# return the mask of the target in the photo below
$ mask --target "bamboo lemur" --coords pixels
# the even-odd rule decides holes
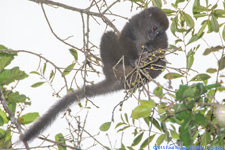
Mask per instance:
[[[147,50],[150,51],[158,50],[159,48],[164,49],[168,47],[166,31],[169,25],[168,19],[164,12],[160,9],[156,7],[151,7],[144,10],[132,17],[122,30],[120,35],[118,35],[112,31],[107,32],[103,34],[101,41],[100,48],[100,53],[104,67],[103,66],[103,71],[105,75],[105,80],[93,85],[89,85],[84,87],[80,90],[75,91],[65,96],[57,102],[24,133],[25,134],[19,138],[24,142],[26,142],[31,140],[38,135],[53,122],[59,113],[65,111],[71,104],[79,99],[83,99],[85,96],[90,97],[124,89],[123,79],[124,73],[122,70],[122,66],[125,66],[126,72],[131,71],[135,67],[137,59],[142,50],[143,44]],[[124,56],[124,64],[119,64],[118,70],[115,77],[112,67],[115,66],[122,56]],[[153,70],[149,72],[149,73],[152,78],[156,78],[161,72],[160,70]],[[167,64],[163,61],[159,60],[154,63],[164,66]]]

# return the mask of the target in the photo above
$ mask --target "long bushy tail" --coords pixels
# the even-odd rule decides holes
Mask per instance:
[[[24,142],[30,141],[31,140],[37,136],[45,129],[55,120],[59,113],[60,113],[66,110],[72,103],[84,98],[85,96],[90,97],[97,96],[95,95],[100,95],[111,92],[120,90],[122,88],[120,84],[120,81],[109,81],[105,80],[94,85],[86,86],[80,90],[78,90],[69,94],[65,96],[61,99],[55,104],[41,117],[28,129],[20,139]]]

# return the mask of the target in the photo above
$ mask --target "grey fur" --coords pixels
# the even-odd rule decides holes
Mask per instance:
[[[165,49],[168,45],[166,31],[169,25],[167,17],[164,12],[160,9],[155,7],[151,7],[144,10],[138,14],[132,17],[122,30],[120,36],[111,31],[104,33],[101,40],[100,48],[100,52],[102,60],[104,66],[103,71],[106,77],[105,81],[92,85],[83,87],[81,90],[78,90],[67,95],[60,100],[54,105],[41,117],[27,130],[25,132],[21,139],[24,143],[31,140],[38,135],[52,123],[55,119],[59,113],[64,111],[73,103],[85,97],[91,97],[120,90],[124,88],[123,79],[124,74],[122,70],[122,64],[119,64],[119,69],[115,77],[112,67],[119,61],[123,55],[125,59],[125,64],[126,70],[131,71],[133,68],[136,60],[141,50],[141,46],[144,45],[148,51],[152,51],[156,50],[160,48]],[[153,70],[148,73],[153,78],[157,77],[161,72],[160,70]],[[155,63],[165,66],[166,65],[164,61],[159,60]]]

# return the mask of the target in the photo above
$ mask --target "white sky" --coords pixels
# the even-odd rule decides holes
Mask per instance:
[[[44,18],[40,5],[26,0],[0,0],[0,44],[15,50],[28,50],[42,55],[61,67],[65,67],[73,62],[73,58],[68,51],[69,47],[57,40],[51,33]],[[62,39],[72,35],[74,36],[68,41],[78,47],[82,47],[82,27],[80,15],[79,13],[63,9],[56,9],[45,5],[45,9],[54,30]],[[30,86],[35,83],[40,81],[39,77],[35,75],[30,75],[29,78],[21,82],[16,89],[32,99],[32,106],[26,109],[23,113],[32,112],[40,112],[40,115],[44,113],[58,98],[52,97],[52,89],[46,84],[38,88],[31,88]],[[111,120],[112,111],[115,105],[119,103],[124,97],[123,91],[91,99],[96,105],[100,106],[99,110],[92,106],[92,110],[89,111],[86,130],[95,135],[99,132],[98,128],[103,123]],[[39,58],[30,54],[20,53],[9,67],[13,67],[17,65],[23,70],[28,73],[37,69]],[[206,68],[214,67],[216,64],[215,58],[210,56],[204,57],[201,56],[206,46],[206,44],[201,41],[201,49],[197,52],[200,57],[195,59],[193,68],[200,72],[205,72]],[[99,18],[100,25],[92,20],[90,36],[91,41],[98,46],[100,41],[101,35],[105,31],[105,27]],[[130,12],[130,2],[125,2],[113,7],[112,11],[127,17],[131,16],[139,11],[134,10]],[[51,138],[54,139],[54,135],[59,132],[62,132],[62,124],[66,124],[60,120],[61,114],[49,129],[44,132],[45,135],[51,133]],[[172,57],[168,58],[168,61],[172,63],[171,66],[178,67],[185,67],[186,62],[182,54],[178,56],[172,55]],[[124,103],[123,111],[130,115],[132,110],[136,107],[137,102],[131,99]],[[218,43],[218,35],[210,34],[207,40],[212,46],[220,45],[220,40]],[[65,1],[73,3],[70,5],[80,8],[85,8],[88,0],[84,1],[77,0],[73,1]],[[114,23],[120,31],[127,20],[117,18],[117,19]],[[73,114],[79,113],[84,118],[86,114],[85,110],[79,112],[79,107],[75,105],[71,107]],[[100,132],[102,136],[98,136],[98,140],[103,142],[102,143],[108,146],[108,141],[103,132]],[[58,88],[58,91],[62,86],[63,80],[58,76],[57,82],[54,82],[54,87]],[[114,145],[116,133],[111,131],[109,135]],[[174,44],[174,40],[169,30],[168,31],[169,43]],[[116,122],[120,121],[120,113],[117,108],[115,119]],[[161,76],[157,80],[163,85],[167,85],[166,82]],[[96,76],[92,79],[95,81],[100,81],[104,77],[98,78]],[[194,74],[188,79],[190,79],[196,74]],[[175,82],[180,83],[180,79]],[[215,79],[210,81],[215,83]],[[117,139],[117,144],[121,142]],[[60,96],[64,96],[62,92]],[[111,126],[111,130],[115,129]],[[112,124],[115,127],[116,123]],[[89,146],[84,145],[84,148]],[[153,83],[152,86],[156,87]],[[80,87],[82,84],[81,80]]]

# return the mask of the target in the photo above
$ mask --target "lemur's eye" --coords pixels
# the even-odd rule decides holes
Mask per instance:
[[[154,32],[156,29],[157,31],[157,26],[155,24],[153,27]]]

